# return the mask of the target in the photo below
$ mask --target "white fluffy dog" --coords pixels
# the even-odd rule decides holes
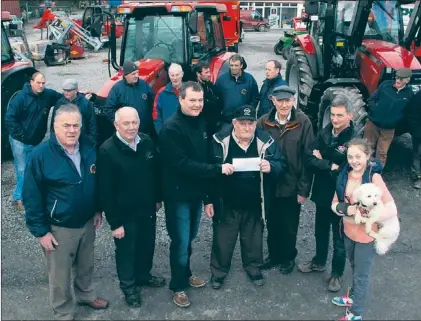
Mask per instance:
[[[384,205],[381,199],[382,193],[380,189],[374,183],[366,183],[354,190],[352,198],[354,202],[358,205],[359,209],[356,214],[354,219],[356,224],[365,223],[366,233],[375,239],[375,245],[376,251],[379,255],[383,255],[387,253],[391,246],[398,238],[400,230],[400,223],[397,215],[383,221],[379,221],[380,217],[384,210]],[[372,224],[378,223],[379,228],[378,232],[372,231]]]

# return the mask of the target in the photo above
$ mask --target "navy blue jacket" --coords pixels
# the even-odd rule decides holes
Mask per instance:
[[[215,84],[221,94],[222,104],[222,115],[224,122],[230,122],[233,118],[233,114],[238,107],[247,104],[256,108],[259,101],[259,92],[257,83],[254,77],[250,74],[244,71],[243,71],[241,76],[236,79],[231,75],[231,72],[224,73],[218,78]]]
[[[41,94],[37,95],[33,92],[29,83],[26,83],[21,91],[11,100],[6,113],[5,120],[8,131],[10,135],[14,139],[28,145],[38,145],[44,138],[47,131],[48,119],[50,110],[63,95],[52,89],[45,88]],[[6,106],[2,106],[2,108],[6,108]]]
[[[274,88],[280,86],[284,85],[288,85],[286,81],[284,81],[281,74],[278,75],[278,76],[272,79],[265,79],[263,82],[260,92],[260,98],[259,107],[257,113],[257,118],[259,118],[270,111],[272,109],[273,105],[273,104],[269,97],[272,93]]]
[[[394,82],[391,80],[389,81],[384,81],[370,97],[367,102],[369,114],[369,118],[373,123],[381,128],[388,129],[392,129],[396,127],[400,121],[402,121],[404,117],[404,111],[407,105],[413,96],[413,92],[411,86],[408,85],[399,91],[393,86]]]
[[[336,193],[338,197],[339,202],[349,203],[349,199],[345,199],[345,195],[348,178],[348,174],[352,169],[349,164],[342,169],[337,178],[336,183]],[[363,175],[361,184],[370,183],[372,182],[372,178],[375,173],[381,174],[383,168],[380,161],[373,159],[371,159]]]
[[[159,134],[165,121],[169,119],[180,107],[179,99],[178,98],[179,94],[178,90],[174,89],[171,82],[164,87],[163,87],[157,92],[153,108],[153,117],[155,129],[158,134]]]
[[[144,80],[139,78],[136,84],[128,84],[126,80],[123,79],[115,84],[114,85],[109,92],[106,104],[105,113],[110,122],[114,122],[115,113],[119,108],[127,106],[135,108],[139,114],[140,122],[139,131],[150,135],[153,131],[152,110],[152,106],[155,94],[152,89]]]
[[[96,117],[93,103],[86,99],[84,95],[78,92],[76,98],[72,101],[70,101],[63,96],[63,97],[59,99],[53,109],[51,120],[50,130],[54,132],[54,121],[56,112],[62,105],[71,103],[78,106],[82,116],[82,127],[81,129],[84,134],[88,136],[94,141],[96,141],[97,135]]]
[[[23,201],[25,205],[26,217],[26,223],[31,233],[37,238],[49,233],[52,225],[70,228],[82,228],[99,210],[96,186],[95,168],[96,158],[96,151],[94,143],[91,139],[85,136],[79,139],[79,148],[81,156],[81,177],[72,161],[66,154],[52,132],[49,139],[38,146],[34,149],[25,171],[23,191]]]
[[[413,138],[414,138],[420,142],[421,142],[421,90],[419,90],[413,97],[408,105],[407,105],[405,113],[406,115],[406,119],[409,126],[409,131]]]

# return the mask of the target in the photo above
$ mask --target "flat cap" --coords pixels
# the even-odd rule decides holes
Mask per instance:
[[[256,115],[256,109],[253,107],[249,105],[244,105],[242,106],[237,108],[234,114],[234,119],[241,120],[246,120],[255,121],[257,120]]]
[[[67,79],[63,82],[62,89],[65,90],[74,90],[78,89],[78,83],[76,79]]]
[[[408,68],[401,68],[396,71],[396,77],[405,78],[410,78],[412,75],[412,70]]]
[[[271,96],[274,97],[278,100],[285,99],[289,99],[296,94],[296,91],[291,87],[286,85],[282,85],[282,86],[275,87],[272,92]]]

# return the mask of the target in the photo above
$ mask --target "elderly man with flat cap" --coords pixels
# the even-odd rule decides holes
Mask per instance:
[[[271,111],[260,118],[257,123],[257,127],[263,129],[275,139],[279,145],[281,153],[286,159],[286,168],[282,177],[277,183],[276,194],[267,217],[268,240],[267,238],[269,255],[262,268],[267,269],[278,266],[282,275],[291,273],[295,265],[295,259],[297,255],[296,243],[301,206],[309,196],[311,187],[312,177],[305,163],[305,152],[311,145],[314,139],[312,124],[309,118],[303,112],[294,108],[295,98],[295,89],[284,85],[273,88],[271,100],[275,107]]]
[[[54,133],[54,123],[56,112],[61,106],[67,104],[72,103],[78,107],[82,116],[82,125],[81,132],[96,142],[97,134],[96,118],[93,103],[88,100],[83,93],[78,92],[78,83],[76,79],[66,79],[63,83],[62,87],[63,91],[63,97],[58,100],[53,109],[51,120],[50,130]]]
[[[106,116],[112,124],[115,120],[115,113],[119,108],[127,106],[135,108],[139,115],[140,123],[139,132],[145,133],[152,137],[156,137],[152,117],[152,107],[155,95],[152,89],[144,80],[139,78],[139,72],[138,67],[133,61],[125,61],[123,65],[123,79],[115,84],[110,91],[107,99],[105,112]]]
[[[395,81],[391,80],[383,82],[371,96],[367,102],[369,116],[365,127],[364,136],[372,147],[376,152],[375,157],[381,161],[383,168],[386,164],[387,154],[394,136],[395,129],[401,122],[404,118],[404,110],[411,99],[413,95],[412,88],[408,84],[412,75],[411,69],[407,68],[401,68],[396,71],[396,77]]]

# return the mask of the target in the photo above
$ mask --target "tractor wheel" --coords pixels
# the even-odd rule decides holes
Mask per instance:
[[[365,104],[363,97],[359,89],[352,87],[330,87],[324,91],[323,95],[322,95],[319,107],[318,124],[318,130],[321,131],[330,121],[330,114],[331,104],[335,97],[339,95],[343,95],[347,97],[352,107],[353,121],[356,134],[357,133],[358,137],[362,137],[365,125],[368,115],[366,111]]]
[[[290,86],[296,90],[296,107],[301,110],[308,115],[314,116],[309,118],[313,118],[317,115],[309,115],[309,107],[310,95],[315,84],[310,67],[307,61],[304,51],[299,47],[290,47],[289,56],[287,61],[286,72],[286,80]]]
[[[283,44],[283,42],[279,41],[279,42],[275,44],[274,49],[275,54],[278,55],[282,55],[284,47]]]
[[[4,92],[2,89],[2,104],[5,108],[2,107],[1,124],[2,122],[1,139],[1,160],[4,161],[11,159],[13,157],[11,148],[9,140],[9,135],[6,126],[5,120],[6,112],[8,108],[10,101],[21,91],[23,86],[22,83],[18,84],[14,84],[13,82],[10,82],[11,87],[6,89]]]
[[[290,55],[291,46],[284,46],[284,48],[282,50],[282,55],[285,60],[289,60],[288,59]]]

